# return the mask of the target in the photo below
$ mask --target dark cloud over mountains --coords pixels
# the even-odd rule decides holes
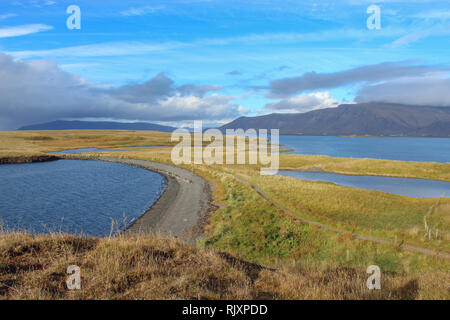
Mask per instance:
[[[363,66],[333,73],[323,73],[309,72],[297,77],[279,79],[270,82],[266,97],[280,99],[279,101],[266,104],[265,110],[285,110],[304,111],[321,108],[336,106],[336,102],[328,97],[320,96],[318,91],[333,89],[351,85],[355,85],[359,87],[355,94],[354,101],[359,102],[377,102],[396,103],[410,105],[450,106],[450,88],[449,67],[436,65],[419,65],[405,61],[401,62],[388,62],[372,65]],[[307,94],[303,92],[312,92]]]
[[[355,98],[355,101],[360,102],[369,102],[374,101],[415,105],[422,105],[435,106],[450,107],[450,79],[443,79],[422,77],[424,78],[417,78],[400,81],[393,81],[365,87],[360,90]]]
[[[182,97],[193,96],[203,98],[207,93],[221,90],[221,86],[207,85],[200,85],[188,84],[176,87],[173,80],[169,78],[163,73],[159,73],[155,77],[144,83],[128,84],[118,88],[107,90],[107,93],[126,101],[134,103],[140,103],[153,102],[173,96],[184,96]]]
[[[353,84],[373,84],[382,81],[387,81],[395,79],[411,77],[423,77],[433,73],[450,71],[450,67],[438,66],[416,65],[406,61],[401,62],[388,62],[372,65],[363,66],[332,73],[324,73],[308,72],[298,77],[285,78],[276,80],[270,82],[268,96],[275,98],[283,98],[307,91],[311,91],[331,89]]]
[[[212,93],[222,88],[218,86],[189,84],[178,87],[174,86],[174,81],[161,73],[143,84],[130,84],[115,88],[107,88],[89,82],[79,77],[63,71],[54,63],[42,60],[36,61],[21,61],[4,54],[0,54],[0,129],[14,129],[23,125],[60,119],[75,118],[108,118],[128,120],[153,121],[175,121],[199,119],[227,119],[239,116],[242,107],[232,101],[233,97]]]

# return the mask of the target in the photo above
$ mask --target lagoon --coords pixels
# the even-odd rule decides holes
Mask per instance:
[[[323,172],[291,171],[284,170],[278,172],[279,175],[291,177],[298,179],[305,180],[320,181],[331,182],[342,186],[358,188],[362,189],[373,190],[416,198],[435,198],[446,197],[450,198],[450,182],[423,179],[390,177],[370,176],[361,176],[347,175]]]
[[[166,178],[158,173],[125,164],[86,160],[59,160],[50,162],[0,165],[0,175],[2,179],[0,186],[0,223],[10,230],[24,230],[34,233],[64,232],[99,237],[109,235],[113,220],[117,229],[122,230],[147,210],[159,197],[166,188]]]

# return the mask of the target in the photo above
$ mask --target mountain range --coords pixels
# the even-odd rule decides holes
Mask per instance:
[[[397,136],[428,137],[450,137],[450,107],[411,106],[407,105],[380,103],[368,103],[364,104],[343,104],[335,108],[320,109],[304,113],[275,113],[267,115],[252,117],[241,117],[225,125],[220,128],[224,133],[226,129],[236,129],[241,128],[245,130],[250,128],[259,129],[280,129],[280,134],[332,136]]]
[[[96,121],[98,122],[90,121],[70,121],[59,120],[51,122],[24,126],[16,130],[36,130],[34,131],[43,130],[95,130],[134,130],[141,131],[145,130],[152,131],[169,132],[173,132],[176,128],[172,127],[149,123],[126,123],[118,122]]]
[[[219,128],[225,133],[226,129],[279,129],[281,134],[327,136],[400,136],[423,137],[450,137],[450,107],[411,106],[407,105],[380,103],[367,103],[363,104],[342,104],[335,108],[331,108],[315,110],[304,113],[276,113],[253,117],[241,117]],[[129,123],[98,121],[67,121],[60,120],[51,122],[20,127],[18,130],[77,130],[81,129],[104,130],[142,130],[168,132],[172,132],[177,128],[149,123]]]

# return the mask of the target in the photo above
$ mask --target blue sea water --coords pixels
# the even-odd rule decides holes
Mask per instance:
[[[293,149],[292,154],[323,155],[334,157],[361,158],[368,158],[409,161],[428,162],[438,162],[443,163],[450,162],[450,138],[422,138],[400,137],[385,137],[381,138],[377,137],[372,138],[350,137],[318,136],[308,136],[280,135],[280,144]]]
[[[112,220],[121,230],[137,218],[157,200],[164,190],[166,185],[166,179],[160,174],[139,168],[122,164],[97,161],[67,160],[57,160],[59,161],[25,164],[0,165],[0,222],[9,229],[14,230],[18,229],[38,233],[59,231],[92,236],[104,236],[110,234]]]
[[[371,190],[375,190],[389,193],[418,198],[433,198],[450,197],[450,182],[422,179],[404,178],[390,177],[368,176],[358,176],[346,175],[323,172],[289,171],[278,171],[279,175],[291,177],[303,180],[321,181],[332,182],[342,186]]]

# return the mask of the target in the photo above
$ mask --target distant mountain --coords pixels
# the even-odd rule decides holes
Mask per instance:
[[[409,106],[396,104],[376,103],[367,103],[365,104],[343,104],[336,108],[321,109],[304,113],[286,114],[272,114],[255,117],[241,117],[221,127],[220,130],[241,128],[246,130],[250,128],[259,129],[280,129],[280,134],[309,135],[352,136],[387,136],[440,137],[450,137],[450,108],[441,107]]]
[[[145,131],[143,130],[152,131],[171,132],[177,128],[172,127],[149,123],[131,123],[111,122],[101,121],[97,122],[85,121],[67,121],[60,120],[46,123],[24,126],[16,130],[36,130],[34,131],[43,130],[132,130]]]

